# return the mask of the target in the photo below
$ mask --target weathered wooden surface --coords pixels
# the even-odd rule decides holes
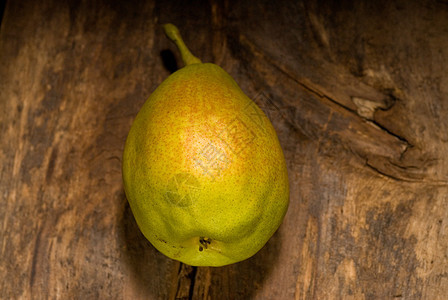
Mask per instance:
[[[0,254],[0,299],[172,299],[176,298],[215,299],[445,299],[448,291],[448,4],[444,1],[335,1],[327,3],[280,1],[240,4],[223,1],[197,1],[188,7],[172,1],[32,1],[7,1],[0,33]],[[270,116],[276,128],[288,162],[291,188],[291,204],[282,227],[259,253],[247,261],[222,268],[193,268],[168,259],[154,249],[139,232],[124,195],[121,182],[121,156],[124,142],[134,116],[147,97],[175,68],[173,57],[181,64],[176,50],[164,35],[160,25],[170,21],[178,25],[192,51],[203,60],[218,63],[232,75],[248,95],[256,100]]]

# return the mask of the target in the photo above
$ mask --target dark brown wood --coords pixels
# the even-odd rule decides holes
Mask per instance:
[[[446,299],[448,289],[448,3],[444,1],[282,1],[241,3],[225,1],[194,1],[187,7],[175,1],[24,1],[7,1],[0,31],[0,247],[0,298],[5,299],[429,299]],[[175,69],[182,66],[176,47],[164,36],[160,25],[171,21],[180,28],[186,42],[199,58],[221,65],[268,114],[277,130],[288,163],[292,202],[281,228],[258,254],[244,262],[220,268],[194,268],[174,261],[157,252],[138,230],[123,191],[121,179],[121,158],[125,139],[134,117],[150,93]]]

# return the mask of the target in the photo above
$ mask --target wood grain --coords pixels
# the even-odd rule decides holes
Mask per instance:
[[[445,299],[448,294],[448,50],[448,3],[444,1],[286,1],[243,3],[224,1],[192,1],[187,7],[175,1],[7,1],[0,29],[0,193],[2,208],[0,212],[0,299],[389,299]],[[121,158],[125,139],[134,117],[151,92],[175,69],[182,66],[176,49],[164,35],[160,25],[170,21],[180,28],[193,53],[203,60],[217,63],[231,74],[247,94],[263,108],[274,124],[287,159],[291,190],[291,203],[282,227],[258,254],[244,262],[220,268],[194,268],[169,259],[157,252],[138,230],[123,191],[121,179]]]

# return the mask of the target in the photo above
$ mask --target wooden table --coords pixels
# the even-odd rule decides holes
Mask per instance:
[[[194,1],[187,7],[175,1],[103,1],[9,0],[5,5],[0,34],[0,275],[0,299],[7,299],[448,299],[448,5],[447,1],[327,1],[278,1],[264,2]],[[172,22],[179,27],[192,52],[205,61],[218,63],[232,75],[249,97],[255,100],[271,118],[286,156],[291,186],[291,203],[283,224],[266,246],[255,256],[241,263],[219,268],[191,267],[167,258],[152,247],[138,230],[123,191],[121,175],[121,158],[126,135],[138,110],[153,90],[182,63],[175,47],[164,35],[161,24]]]

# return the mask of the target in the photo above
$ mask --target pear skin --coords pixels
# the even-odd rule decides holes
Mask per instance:
[[[150,96],[136,116],[127,138],[123,155],[123,179],[125,192],[138,226],[147,239],[162,253],[171,258],[193,266],[221,266],[245,260],[259,251],[279,227],[286,213],[289,202],[289,185],[285,159],[275,131],[269,120],[259,107],[245,95],[230,75],[217,65],[210,63],[203,63],[188,51],[175,25],[169,24],[164,26],[166,33],[178,46],[186,66],[169,76]]]

